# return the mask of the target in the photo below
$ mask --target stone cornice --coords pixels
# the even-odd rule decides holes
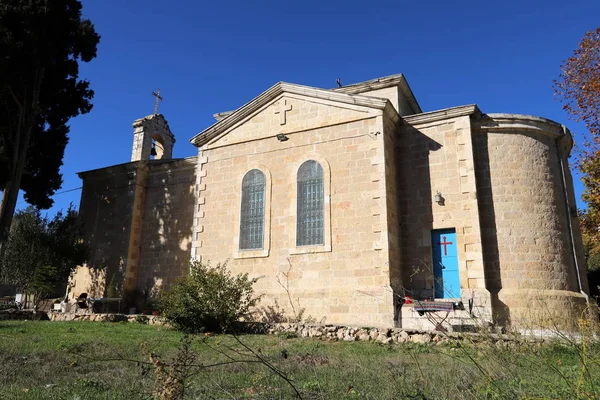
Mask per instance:
[[[237,124],[260,109],[265,105],[284,93],[295,94],[325,100],[383,110],[389,101],[385,99],[374,97],[348,94],[322,89],[283,82],[279,82],[228,116],[212,125],[192,138],[190,142],[197,146],[201,146]]]
[[[544,118],[535,116],[519,114],[493,113],[483,116],[477,123],[478,127],[483,131],[489,132],[526,131],[534,133],[540,133],[555,138],[559,138],[566,135],[570,136],[570,133],[566,127],[554,121]]]
[[[408,100],[412,110],[416,114],[423,113],[414,95],[403,74],[393,75],[374,79],[337,88],[331,89],[333,91],[350,94],[358,94],[366,91],[384,89],[389,87],[398,86],[403,94]]]
[[[140,161],[130,162],[91,170],[76,172],[80,179],[84,179],[98,177],[104,177],[124,174],[136,171],[144,162]]]
[[[433,122],[464,116],[472,115],[480,112],[478,108],[474,103],[470,105],[467,105],[444,109],[403,117],[404,121],[411,125],[415,125]]]
[[[394,124],[398,124],[401,120],[401,118],[398,113],[397,111],[392,104],[388,102],[388,103],[384,110],[384,115],[391,120]]]
[[[153,171],[166,170],[170,168],[175,168],[186,165],[192,166],[197,164],[197,159],[196,155],[191,157],[174,159],[162,160],[137,161],[120,164],[102,168],[79,172],[76,174],[82,179],[105,177],[120,175],[135,172],[140,168],[148,168]]]
[[[148,168],[149,166],[150,173],[155,172],[160,172],[171,169],[175,169],[180,170],[190,168],[194,168],[197,164],[198,156],[191,156],[193,157],[181,158],[177,159],[157,160],[151,160],[147,162]]]

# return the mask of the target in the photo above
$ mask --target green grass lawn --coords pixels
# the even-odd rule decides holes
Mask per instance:
[[[267,399],[294,398],[295,391],[273,368],[290,379],[303,399],[545,399],[600,398],[600,346],[586,344],[584,353],[581,346],[517,344],[509,348],[463,342],[446,344],[442,346],[407,344],[384,345],[368,342],[331,342],[275,336],[244,335],[237,338],[225,335],[194,338],[190,352],[183,352],[182,334],[166,328],[124,323],[4,321],[0,324],[0,399],[136,399],[151,398],[157,376],[162,376],[149,361],[151,352],[168,364],[177,360],[195,365],[184,370],[192,375],[186,379],[186,399]],[[202,369],[197,365],[220,364]]]

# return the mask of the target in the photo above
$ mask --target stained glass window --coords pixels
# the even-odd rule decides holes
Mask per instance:
[[[242,181],[242,192],[239,248],[242,250],[263,249],[263,244],[265,213],[265,188],[266,184],[265,176],[259,169],[253,169],[246,173]]]
[[[296,246],[317,245],[324,245],[324,198],[323,167],[316,161],[310,160],[303,163],[298,170],[297,181],[297,225]]]

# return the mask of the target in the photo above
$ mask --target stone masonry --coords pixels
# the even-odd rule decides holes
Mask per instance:
[[[260,278],[254,288],[264,296],[261,306],[276,306],[289,315],[300,312],[326,324],[415,329],[436,329],[435,316],[442,318],[441,312],[419,313],[413,304],[403,304],[406,297],[422,301],[452,302],[465,310],[456,310],[445,325],[490,323],[522,329],[558,325],[571,330],[587,303],[587,288],[572,183],[567,160],[572,143],[568,129],[544,118],[510,114],[483,114],[474,104],[423,113],[402,74],[333,89],[322,89],[280,82],[234,111],[215,114],[217,122],[191,138],[199,155],[183,159],[172,159],[174,136],[162,114],[135,120],[132,162],[79,174],[84,182],[81,210],[92,255],[88,266],[75,276],[76,293],[94,286],[101,293],[113,276],[119,277],[121,291],[146,296],[166,288],[187,272],[190,259],[215,264],[224,261],[232,271]],[[323,170],[322,244],[296,246],[298,168],[308,159],[317,162]],[[265,176],[262,247],[251,250],[239,250],[243,176],[255,168]],[[460,298],[435,298],[439,279],[433,267],[432,233],[441,229],[455,233]],[[150,156],[153,145],[158,156]]]

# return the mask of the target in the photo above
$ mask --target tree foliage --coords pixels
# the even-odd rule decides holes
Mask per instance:
[[[163,294],[160,301],[163,314],[173,325],[177,329],[187,333],[232,331],[240,319],[249,315],[252,309],[261,298],[254,296],[253,285],[258,279],[250,279],[246,273],[233,276],[227,268],[227,263],[219,264],[215,267],[197,262],[192,262],[190,271],[190,275],[177,283],[168,291]]]
[[[600,133],[600,27],[586,33],[571,57],[560,66],[562,71],[554,86],[557,95],[564,104],[563,109],[577,121],[583,121],[592,136],[595,144],[600,144],[598,140]]]
[[[0,0],[0,189],[4,191],[0,208],[0,246],[12,219],[18,190],[22,188],[26,201],[39,208],[49,208],[54,203],[50,197],[60,188],[63,180],[59,172],[68,138],[69,128],[67,124],[70,118],[91,111],[93,93],[87,81],[79,79],[79,61],[88,62],[95,58],[99,37],[90,21],[82,18],[80,0]]]
[[[582,197],[587,206],[586,210],[580,211],[579,220],[581,225],[585,251],[589,285],[592,295],[600,295],[598,285],[600,285],[600,27],[586,33],[575,50],[573,56],[566,60],[561,66],[561,74],[554,84],[555,91],[560,100],[564,103],[563,108],[571,118],[584,123],[590,133],[581,135],[577,148],[578,155],[576,163],[581,173],[584,190]]]
[[[77,265],[83,264],[86,260],[88,253],[87,248],[81,239],[81,231],[77,211],[70,207],[65,214],[59,212],[52,219],[42,216],[40,210],[30,207],[15,214],[15,220],[10,232],[3,257],[0,261],[0,281],[17,285],[25,291],[48,292],[48,288],[55,288],[66,282],[69,275]]]

